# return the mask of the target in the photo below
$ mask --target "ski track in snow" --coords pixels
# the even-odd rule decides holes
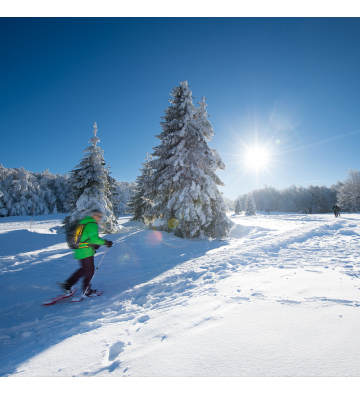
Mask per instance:
[[[264,366],[262,361],[249,359],[248,355],[232,355],[231,343],[221,338],[220,328],[227,328],[229,339],[240,326],[245,338],[248,323],[230,326],[239,309],[250,317],[262,308],[256,328],[263,318],[266,328],[255,339],[269,339],[264,348],[264,359],[279,352],[279,342],[272,345],[278,329],[273,321],[286,312],[300,328],[303,321],[297,322],[296,315],[320,317],[327,323],[329,311],[351,311],[352,321],[342,330],[351,332],[360,313],[360,278],[359,247],[360,227],[357,214],[342,214],[342,218],[334,219],[333,215],[310,215],[279,213],[253,217],[231,214],[236,225],[228,239],[208,241],[184,240],[163,232],[145,230],[141,224],[127,221],[129,217],[120,217],[119,222],[123,227],[120,234],[106,235],[114,244],[105,257],[92,285],[104,290],[101,297],[75,304],[65,300],[53,306],[42,307],[41,303],[59,294],[55,281],[64,281],[77,267],[60,228],[63,214],[35,217],[30,231],[30,217],[0,218],[0,279],[2,292],[0,298],[0,375],[31,376],[76,376],[113,375],[118,376],[207,375],[326,375],[321,368],[315,369],[317,355],[308,356],[303,349],[297,351],[304,357],[311,359],[311,367],[296,372],[291,366]],[[203,355],[191,354],[193,337],[201,344],[204,334],[215,337],[227,354],[218,367],[219,351],[211,355],[207,344]],[[340,369],[339,375],[360,375],[359,360],[351,361],[353,368]],[[171,358],[174,348],[188,350],[188,355]],[[249,347],[260,347],[249,334],[249,342],[241,346],[250,352]],[[95,257],[95,265],[105,250],[101,247]],[[326,353],[326,345],[318,341],[320,352]],[[300,345],[305,341],[294,328]],[[238,370],[233,370],[234,360],[240,364]],[[328,365],[330,375],[335,365]],[[333,320],[328,323],[335,332]],[[76,362],[72,362],[73,355],[78,355]],[[336,314],[338,320],[344,315]],[[222,324],[228,319],[229,325]]]

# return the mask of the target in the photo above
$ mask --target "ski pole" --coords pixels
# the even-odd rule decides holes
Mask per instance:
[[[96,273],[96,272],[100,266],[104,257],[105,256],[107,252],[109,247],[108,247],[103,256],[101,260],[100,261],[100,262],[95,270],[93,275],[90,281],[88,286],[84,292],[83,294],[86,295],[86,293],[88,289],[91,285],[91,281],[92,281]]]

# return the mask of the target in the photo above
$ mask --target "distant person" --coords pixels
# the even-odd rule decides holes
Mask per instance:
[[[340,207],[337,205],[336,204],[337,210],[337,214],[340,218]]]
[[[313,208],[309,207],[309,214],[312,214],[312,209]]]
[[[304,214],[308,214],[308,209],[306,207],[304,210]]]
[[[335,217],[341,216],[340,215],[340,207],[338,205],[334,204],[332,208],[332,209],[334,212]]]
[[[61,289],[66,293],[71,293],[71,287],[83,277],[83,287],[82,287],[84,296],[96,296],[97,290],[92,290],[90,282],[94,274],[95,267],[94,266],[94,257],[96,250],[102,245],[109,247],[113,245],[112,241],[101,239],[98,234],[98,224],[101,220],[104,214],[99,210],[93,210],[90,215],[79,221],[79,224],[85,224],[80,241],[79,248],[74,249],[75,259],[78,259],[81,266],[75,273],[63,283],[58,283]]]

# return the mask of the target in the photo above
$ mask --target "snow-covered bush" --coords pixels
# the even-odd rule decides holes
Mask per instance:
[[[199,104],[199,109],[192,104],[192,94],[186,80],[172,90],[171,106],[166,109],[161,125],[163,130],[161,134],[157,136],[161,141],[161,145],[155,147],[152,156],[156,158],[150,163],[154,173],[150,178],[148,188],[144,197],[152,204],[143,217],[148,221],[153,221],[157,229],[173,233],[177,236],[185,238],[220,237],[228,235],[233,225],[232,221],[226,216],[227,207],[217,187],[224,185],[215,173],[217,169],[225,170],[225,166],[217,151],[208,147],[208,140],[212,139],[214,132],[206,111],[205,98]]]

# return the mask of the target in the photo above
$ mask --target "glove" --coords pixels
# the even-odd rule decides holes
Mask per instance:
[[[106,241],[105,245],[109,248],[112,247],[113,243],[112,241],[106,240],[104,241]]]
[[[100,245],[95,245],[92,247],[96,250],[100,248]]]

